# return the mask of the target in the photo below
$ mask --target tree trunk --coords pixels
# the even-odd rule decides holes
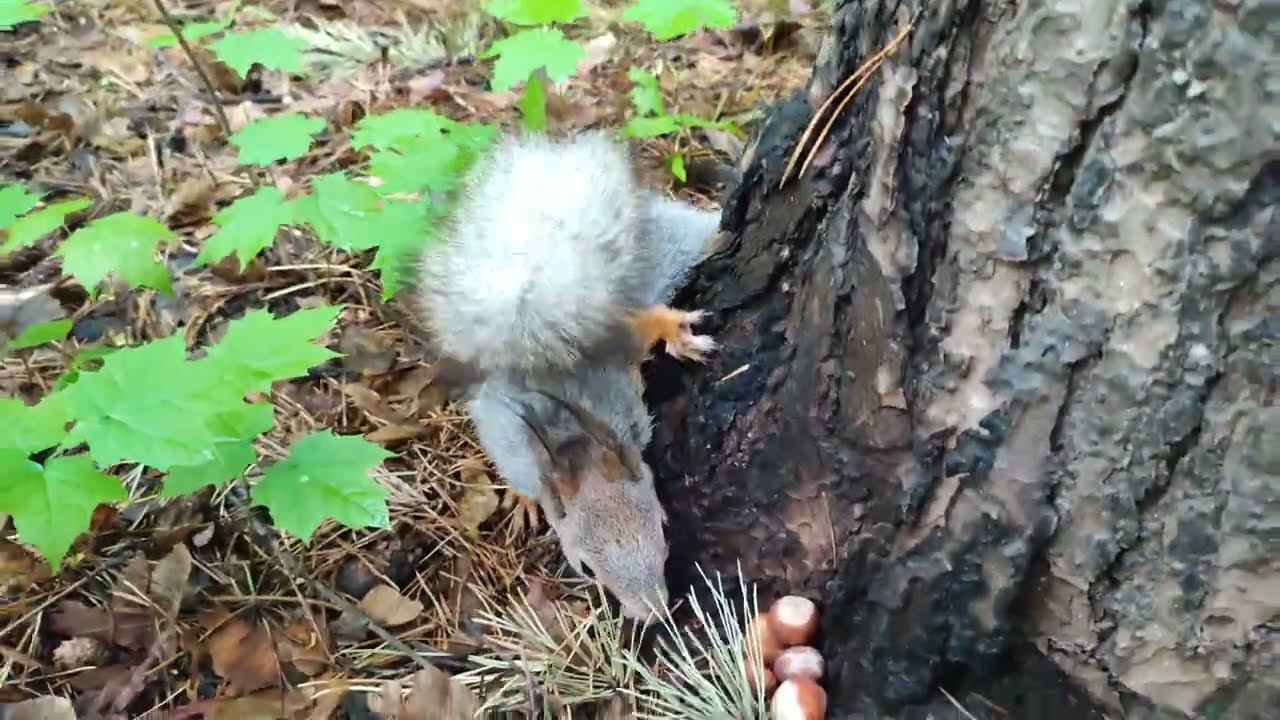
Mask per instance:
[[[722,351],[708,368],[650,367],[658,425],[651,451],[672,520],[673,573],[687,573],[695,562],[760,583],[763,601],[789,591],[821,597],[833,716],[877,715],[926,698],[937,685],[989,692],[1010,656],[1048,658],[1112,716],[1170,711],[1245,719],[1276,707],[1280,573],[1275,514],[1280,472],[1280,412],[1276,410],[1280,167],[1274,115],[1277,84],[1263,64],[1277,52],[1262,1],[961,0],[930,3],[912,34],[838,119],[807,175],[779,189],[782,169],[815,105],[911,19],[916,6],[850,0],[836,5],[834,29],[807,93],[777,109],[744,163],[744,180],[725,202],[726,245],[701,266],[676,303],[707,309]]]

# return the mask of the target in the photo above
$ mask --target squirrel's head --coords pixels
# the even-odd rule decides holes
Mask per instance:
[[[647,622],[666,610],[667,596],[664,569],[668,549],[663,530],[665,515],[655,491],[652,473],[640,456],[639,448],[620,442],[612,430],[580,408],[561,402],[576,418],[584,431],[554,445],[548,445],[546,436],[531,425],[546,451],[549,461],[540,502],[570,564],[580,573],[595,578],[614,594],[627,617]]]

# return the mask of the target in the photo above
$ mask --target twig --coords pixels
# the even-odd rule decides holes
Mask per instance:
[[[849,102],[870,78],[872,74],[889,54],[895,51],[915,25],[914,18],[883,48],[865,61],[828,96],[815,112],[796,147],[787,165],[779,182],[779,187],[784,186],[791,177],[796,164],[809,144],[809,139],[823,118],[827,116],[827,121],[813,143],[796,177],[805,173],[832,126]],[[827,115],[832,103],[838,103],[835,109]]]
[[[193,49],[183,34],[179,25],[170,13],[163,0],[153,0],[154,5],[190,60],[211,98],[211,105],[217,120],[224,134],[228,139],[233,133],[229,121],[220,103],[218,93],[211,79],[197,57]]]

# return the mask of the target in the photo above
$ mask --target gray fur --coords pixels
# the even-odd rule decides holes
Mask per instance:
[[[549,503],[547,450],[529,427],[533,422],[552,447],[587,434],[574,415],[543,392],[580,407],[608,427],[637,457],[651,438],[651,421],[628,353],[583,358],[588,349],[608,340],[619,316],[669,300],[718,228],[719,213],[700,211],[637,187],[624,148],[601,133],[584,133],[560,142],[538,137],[504,140],[472,177],[446,240],[424,254],[421,294],[425,317],[444,355],[479,368],[483,381],[471,389],[467,404],[481,442],[501,477],[520,493],[540,501],[570,563],[580,571],[585,565],[617,596],[628,616],[646,618],[650,607],[665,607],[667,597],[663,570],[668,548],[662,530],[665,515],[657,498],[651,470],[641,462],[636,478],[605,479],[599,467],[589,468],[571,502]]]

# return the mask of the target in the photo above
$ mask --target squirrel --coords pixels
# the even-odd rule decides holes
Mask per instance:
[[[666,608],[664,512],[655,493],[653,474],[641,456],[651,437],[651,420],[644,402],[640,365],[659,339],[674,357],[701,360],[716,344],[691,329],[703,313],[677,310],[665,305],[718,232],[719,216],[639,187],[625,146],[602,131],[588,131],[557,140],[541,135],[502,137],[471,172],[443,238],[425,249],[420,264],[419,311],[440,356],[438,364],[453,370],[481,444],[500,475],[526,502],[540,505],[569,562],[579,574],[592,576],[614,594],[626,616],[645,621]]]

